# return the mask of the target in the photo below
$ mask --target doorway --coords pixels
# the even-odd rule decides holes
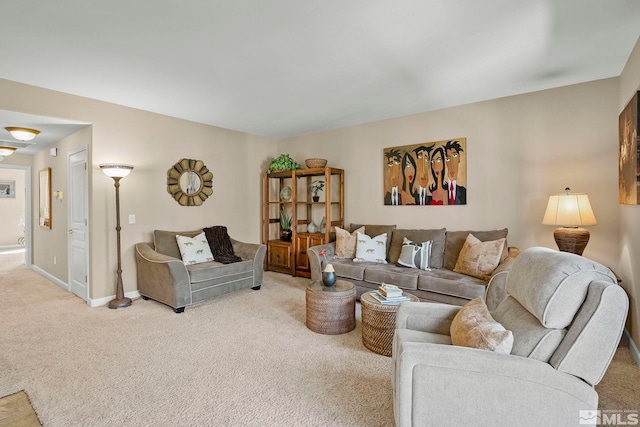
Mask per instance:
[[[67,160],[68,180],[68,196],[67,200],[68,206],[68,264],[69,290],[79,297],[88,302],[89,301],[88,262],[88,183],[87,160],[87,147],[69,152]]]
[[[0,210],[2,214],[3,220],[0,224],[0,251],[9,257],[14,266],[18,260],[20,264],[25,264],[26,268],[31,268],[31,227],[27,225],[31,224],[31,166],[25,166],[0,164]]]

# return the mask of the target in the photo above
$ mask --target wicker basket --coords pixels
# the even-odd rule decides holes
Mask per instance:
[[[309,168],[323,168],[327,165],[327,161],[326,159],[316,158],[308,158],[310,159],[305,159],[306,166]]]

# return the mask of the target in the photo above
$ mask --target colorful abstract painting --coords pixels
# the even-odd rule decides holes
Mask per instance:
[[[467,201],[466,138],[455,139],[404,146],[384,148],[384,205],[465,205]]]
[[[638,133],[638,127],[640,111],[640,92],[637,92],[619,116],[619,204],[640,204],[640,136]]]

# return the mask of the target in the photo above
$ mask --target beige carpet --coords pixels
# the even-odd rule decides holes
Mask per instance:
[[[339,336],[318,335],[305,328],[305,289],[308,280],[267,272],[261,291],[244,290],[189,308],[180,316],[167,307],[152,301],[137,300],[126,309],[90,308],[81,300],[21,266],[0,273],[0,337],[0,396],[26,390],[43,426],[393,426],[390,377],[391,359],[370,352],[362,345],[359,305],[356,330]],[[640,401],[640,371],[622,347],[599,390],[604,409],[637,409]]]

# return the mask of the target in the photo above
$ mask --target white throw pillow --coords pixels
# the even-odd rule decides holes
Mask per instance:
[[[386,264],[386,250],[387,232],[372,238],[365,234],[358,232],[357,235],[357,239],[356,254],[353,260],[355,262],[373,262]]]
[[[431,270],[429,262],[430,258],[432,242],[431,240],[423,242],[419,245],[404,237],[400,256],[397,263],[399,265],[412,268],[416,268],[426,270]]]
[[[190,265],[213,261],[214,259],[204,232],[192,238],[180,235],[176,235],[176,237],[182,259],[185,265]]]

